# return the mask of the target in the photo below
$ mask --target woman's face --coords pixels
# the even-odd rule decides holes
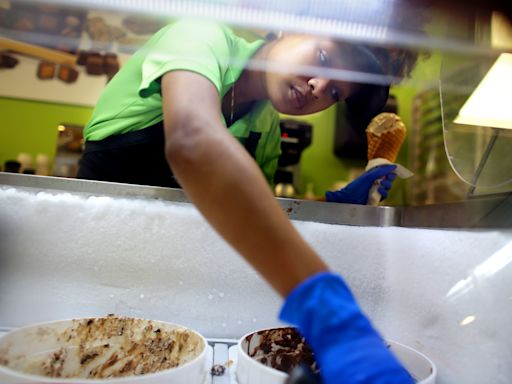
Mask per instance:
[[[288,35],[272,43],[266,58],[268,67],[265,77],[265,83],[268,96],[274,107],[281,113],[292,115],[303,115],[318,112],[327,108],[336,102],[347,98],[352,90],[352,86],[349,82],[335,81],[323,76],[321,69],[326,68],[336,69],[343,68],[341,54],[338,47],[333,41],[326,38],[302,35]]]

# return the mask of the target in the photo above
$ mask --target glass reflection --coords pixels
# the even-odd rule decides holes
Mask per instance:
[[[446,296],[447,300],[454,301],[461,297],[473,289],[478,287],[480,283],[489,278],[490,278],[505,268],[512,262],[512,242],[510,242],[483,262],[476,266],[470,274],[464,279],[457,282],[449,291]]]

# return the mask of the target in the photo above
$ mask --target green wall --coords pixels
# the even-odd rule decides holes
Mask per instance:
[[[34,162],[37,154],[46,154],[53,163],[56,151],[57,135],[57,126],[62,123],[77,125],[84,125],[92,114],[92,108],[88,107],[66,105],[5,98],[0,98],[0,163],[2,167],[6,160],[16,159],[20,152],[30,153]]]

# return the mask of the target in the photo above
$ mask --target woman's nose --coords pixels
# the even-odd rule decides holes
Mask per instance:
[[[312,95],[317,99],[323,96],[326,92],[329,86],[330,81],[329,79],[321,78],[311,78],[308,82]]]

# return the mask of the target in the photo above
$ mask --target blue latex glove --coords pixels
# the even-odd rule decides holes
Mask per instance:
[[[324,384],[414,384],[413,379],[389,350],[380,336],[362,312],[344,281],[336,274],[326,272],[312,276],[293,290],[286,300],[280,314],[280,319],[297,327],[313,350],[320,369],[320,373]]]
[[[368,200],[369,191],[375,181],[381,178],[380,182],[380,186],[378,190],[382,197],[381,201],[386,198],[396,176],[394,172],[397,166],[393,164],[388,164],[375,167],[364,173],[347,185],[347,186],[336,191],[327,191],[325,195],[328,202],[346,203],[355,204],[366,204]]]

